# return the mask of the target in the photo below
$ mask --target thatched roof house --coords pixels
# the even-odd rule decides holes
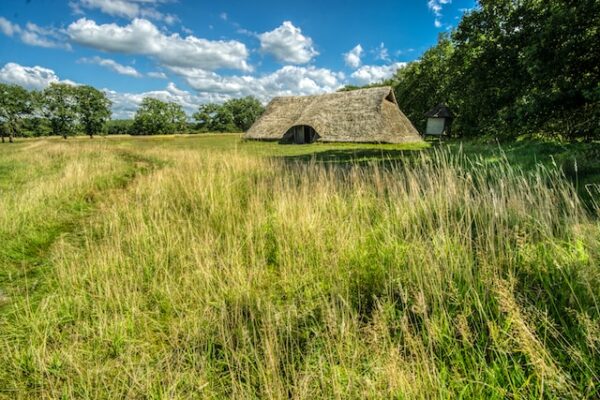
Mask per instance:
[[[389,86],[311,96],[276,97],[269,104],[264,113],[245,134],[244,138],[262,140],[276,140],[289,143],[309,143],[314,141],[337,142],[373,142],[396,143],[416,141],[422,140],[417,131],[408,119],[399,109],[393,91]]]

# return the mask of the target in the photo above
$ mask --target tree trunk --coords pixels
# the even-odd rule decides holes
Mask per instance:
[[[90,139],[93,139],[93,134],[88,135],[90,136]]]
[[[9,136],[9,143],[13,143],[14,142],[13,139],[13,135],[14,137],[13,133],[10,133]]]
[[[65,141],[67,139],[67,135],[65,134],[62,135],[62,136]]]

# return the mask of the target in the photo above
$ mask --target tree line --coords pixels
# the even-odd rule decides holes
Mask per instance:
[[[58,135],[66,138],[75,133],[76,129],[92,137],[102,131],[105,124],[111,115],[110,109],[111,103],[102,92],[90,86],[53,83],[41,92],[35,91],[29,91],[20,86],[0,83],[0,135],[4,143],[7,136],[12,143],[15,136],[22,136],[26,131]]]
[[[17,136],[36,136],[59,135],[65,138],[77,134],[85,134],[91,137],[98,134],[120,134],[143,135],[212,132],[239,132],[247,130],[262,113],[264,109],[260,102],[252,97],[229,100],[222,104],[211,103],[200,105],[198,111],[190,119],[179,104],[148,97],[144,98],[137,110],[133,119],[125,120],[111,120],[111,103],[105,93],[90,86],[53,83],[41,91],[29,91],[18,85],[0,83],[0,136],[3,143],[7,136],[10,143]]]
[[[466,136],[487,135],[498,137],[514,137],[524,134],[573,139],[600,139],[600,1],[593,0],[480,0],[477,8],[464,15],[457,27],[449,33],[441,35],[437,44],[424,53],[420,59],[398,70],[392,79],[384,83],[393,86],[400,108],[422,132],[426,121],[422,115],[439,102],[447,103],[456,116],[452,130]]]
[[[226,132],[242,132],[247,130],[264,111],[262,104],[255,97],[250,96],[242,98],[228,100],[222,104],[210,103],[200,105],[198,111],[192,115],[192,120],[189,120],[180,104],[164,102],[153,98],[144,98],[132,121],[121,120],[109,126],[108,133],[128,133],[134,135],[147,135],[160,134],[187,133]]]

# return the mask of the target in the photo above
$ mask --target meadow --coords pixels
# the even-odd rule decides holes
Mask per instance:
[[[249,399],[392,398],[396,399],[513,398],[599,398],[600,392],[600,147],[596,144],[511,143],[506,145],[478,142],[413,145],[320,144],[283,146],[273,143],[243,142],[238,135],[214,135],[23,140],[0,148],[0,398],[154,398]]]

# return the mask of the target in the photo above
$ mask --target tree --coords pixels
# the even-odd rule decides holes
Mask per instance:
[[[32,94],[25,89],[17,85],[4,84],[0,83],[0,122],[2,126],[2,130],[0,134],[2,142],[5,143],[5,132],[9,137],[9,142],[13,143],[13,137],[18,133],[21,128],[22,124],[24,118],[33,112]]]
[[[238,129],[242,131],[247,131],[260,115],[264,112],[264,108],[260,102],[255,98],[251,96],[238,99],[232,99],[224,103],[224,107],[228,109],[231,113],[234,125]]]
[[[179,133],[185,131],[186,127],[187,117],[181,105],[172,102],[167,104],[167,113],[169,120],[169,133]]]
[[[71,85],[67,84],[51,83],[42,93],[41,101],[43,114],[49,119],[53,134],[60,135],[65,139],[73,133],[78,114],[78,107],[75,87]]]
[[[194,113],[193,117],[197,122],[197,128],[202,131],[207,132],[214,131],[214,120],[217,114],[220,110],[222,106],[214,103],[207,103],[199,106],[198,112]]]
[[[418,62],[411,62],[405,67],[398,70],[392,80],[392,84],[395,89],[395,95],[400,108],[420,131],[424,131],[425,125],[423,114],[440,102],[449,103],[452,108],[452,104],[448,90],[450,72],[449,60],[453,51],[453,46],[447,36],[441,35],[437,45],[426,51]]]
[[[165,134],[173,134],[185,128],[186,116],[181,106],[175,103],[170,103],[149,97],[144,98],[134,117],[133,130],[132,134],[144,135]]]
[[[237,130],[234,121],[234,116],[230,109],[224,105],[219,107],[213,118],[211,122],[211,131],[216,132],[233,132]]]
[[[227,100],[223,105],[212,103],[202,104],[193,116],[197,123],[197,128],[205,132],[233,132],[246,131],[264,111],[262,104],[255,97],[249,96],[244,98]]]
[[[567,1],[563,0],[480,0],[477,8],[464,15],[458,26],[448,35],[441,36],[437,45],[425,52],[421,59],[398,71],[393,82],[400,107],[419,128],[424,124],[423,112],[440,101],[447,102],[456,114],[453,130],[466,135],[490,134],[496,136],[513,137],[522,134],[539,134],[570,139],[600,137],[600,37],[600,2],[596,0]]]
[[[114,120],[114,119],[107,122],[107,133],[110,135],[118,135],[133,134],[133,121],[129,119],[120,119]]]
[[[96,134],[102,131],[106,123],[110,119],[111,113],[111,103],[104,93],[90,86],[79,86],[75,88],[75,95],[77,102],[77,108],[79,117],[79,121],[82,127],[84,132],[92,138]]]

